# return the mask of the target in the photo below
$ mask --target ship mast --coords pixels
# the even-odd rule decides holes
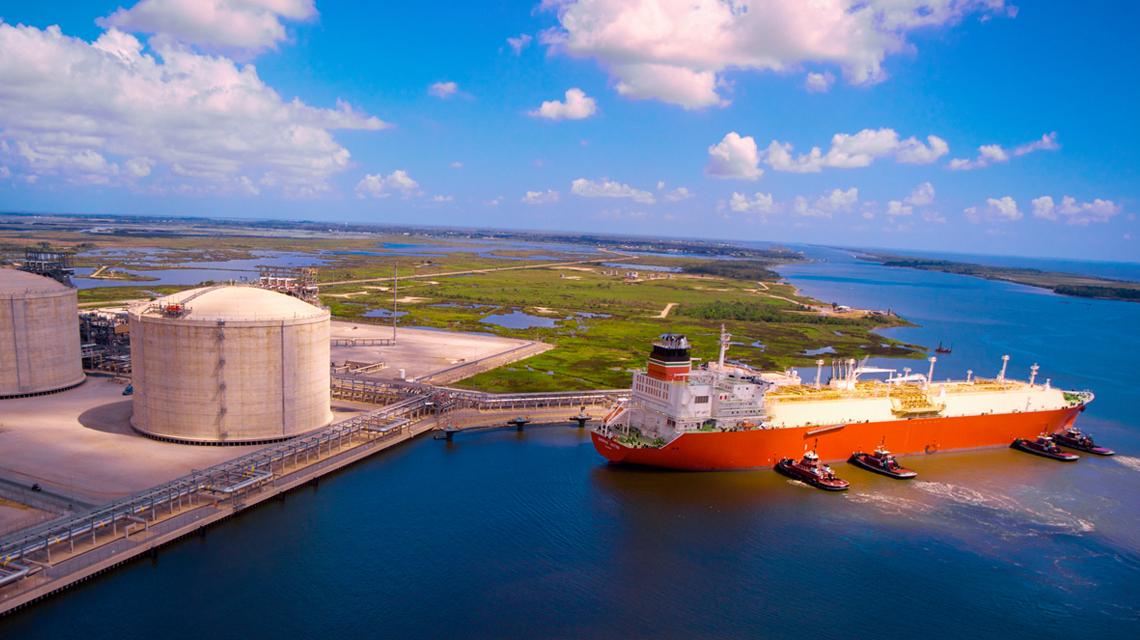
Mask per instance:
[[[731,335],[726,331],[724,323],[723,325],[722,323],[720,335],[720,342],[718,364],[720,369],[723,370],[725,362],[725,355],[730,343]]]

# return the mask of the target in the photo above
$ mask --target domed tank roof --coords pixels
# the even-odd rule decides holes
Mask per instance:
[[[185,307],[178,319],[210,321],[224,320],[229,321],[260,321],[316,319],[328,316],[328,311],[286,294],[250,286],[223,285],[192,289],[165,296],[137,310],[138,314],[153,317],[162,317],[161,308],[179,305]]]
[[[66,291],[70,288],[51,278],[11,268],[0,268],[0,296],[11,297],[26,293],[34,292],[38,293]]]

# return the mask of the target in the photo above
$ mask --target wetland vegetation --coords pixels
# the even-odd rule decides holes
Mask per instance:
[[[503,335],[552,343],[555,348],[534,357],[468,378],[460,386],[493,391],[537,391],[626,387],[631,370],[643,367],[649,343],[662,332],[689,334],[696,357],[714,358],[722,323],[735,338],[729,357],[764,369],[813,364],[810,354],[829,347],[837,357],[889,356],[921,357],[925,349],[879,336],[877,329],[907,324],[900,317],[873,311],[842,312],[799,294],[770,268],[779,263],[803,259],[798,252],[779,248],[756,250],[714,243],[582,238],[542,234],[493,240],[480,236],[481,250],[471,250],[473,240],[438,229],[431,235],[339,228],[322,232],[304,229],[291,235],[273,225],[179,221],[188,231],[179,235],[152,220],[122,223],[61,220],[59,224],[36,224],[34,229],[9,227],[0,215],[0,244],[9,258],[22,255],[23,246],[42,241],[77,249],[77,262],[89,266],[110,264],[114,268],[194,268],[194,264],[256,258],[269,252],[303,254],[320,263],[321,299],[337,319],[388,324],[394,296],[399,300],[396,324]],[[91,304],[143,299],[187,288],[183,286],[144,286],[128,283],[81,290],[80,303]],[[487,319],[517,313],[544,320],[511,327]],[[666,267],[671,271],[638,270],[638,263]],[[392,291],[392,272],[399,273],[398,291]]]

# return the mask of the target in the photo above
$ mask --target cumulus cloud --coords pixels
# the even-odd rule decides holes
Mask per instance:
[[[197,46],[212,51],[255,53],[273,47],[288,37],[283,21],[305,21],[317,16],[314,0],[141,0],[129,9],[120,8],[111,14],[96,21],[100,26],[130,32],[157,34],[166,39]]]
[[[458,86],[456,82],[452,81],[438,81],[431,84],[428,89],[428,93],[433,96],[443,99],[449,98],[455,95],[458,91]]]
[[[561,196],[557,191],[549,190],[544,191],[527,191],[521,201],[525,204],[532,205],[537,205],[557,202]]]
[[[449,168],[456,169],[460,169],[464,166],[462,162],[458,161],[454,161],[449,164]]]
[[[831,218],[834,214],[852,212],[858,201],[858,188],[852,187],[846,190],[835,189],[830,192],[811,201],[802,196],[797,196],[793,201],[792,210],[797,216],[827,218]]]
[[[934,201],[935,193],[935,187],[929,182],[923,182],[914,189],[905,199],[906,204],[914,206],[925,206],[930,204]]]
[[[664,194],[663,199],[668,202],[675,202],[685,200],[694,196],[693,192],[686,187],[682,186],[668,191]]]
[[[737,192],[733,192],[729,198],[728,205],[733,212],[757,214],[763,216],[773,213],[776,209],[776,204],[772,195],[759,192],[755,193],[750,197],[745,194]]]
[[[865,129],[853,134],[837,133],[832,137],[831,145],[825,154],[818,145],[806,153],[795,155],[791,144],[773,140],[763,154],[765,163],[777,171],[801,173],[814,173],[826,168],[859,168],[869,166],[878,158],[893,157],[899,162],[914,164],[930,163],[948,152],[948,145],[940,137],[929,135],[925,144],[914,136],[901,141],[897,132],[889,128]]]
[[[0,140],[8,141],[0,151],[3,159],[33,175],[57,176],[72,182],[120,182],[123,178],[155,180],[154,169],[164,167],[164,179],[183,190],[244,190],[243,177],[290,194],[306,195],[327,189],[327,178],[349,166],[350,152],[334,140],[331,131],[341,129],[379,130],[389,125],[340,101],[335,109],[311,107],[298,99],[286,100],[262,81],[253,67],[238,65],[226,57],[202,55],[177,46],[152,43],[154,54],[146,53],[137,38],[112,28],[91,43],[64,35],[57,26],[44,29],[0,23]]]
[[[851,84],[870,84],[887,77],[882,65],[887,55],[913,49],[906,39],[912,31],[953,25],[972,13],[987,17],[1009,13],[1001,0],[820,0],[809,2],[757,0],[747,3],[716,0],[546,0],[541,6],[556,13],[559,25],[542,33],[541,40],[553,51],[596,60],[615,80],[618,92],[634,99],[656,99],[693,109],[725,104],[726,70],[786,71],[808,63],[836,65]]]
[[[653,204],[655,199],[652,193],[631,187],[631,186],[604,178],[598,181],[592,181],[582,178],[571,181],[571,193],[582,197],[627,198],[640,203]]]
[[[725,135],[720,142],[708,148],[709,159],[705,170],[706,174],[717,178],[751,180],[755,180],[761,177],[764,172],[759,166],[760,157],[755,140],[750,136],[740,136],[737,132],[733,131]]]
[[[815,93],[823,93],[829,91],[835,80],[835,76],[830,72],[819,73],[815,72],[809,72],[805,79],[804,87],[808,92]]]
[[[454,197],[450,195],[434,195],[431,197],[431,201],[437,203],[449,203],[454,202]]]
[[[1093,223],[1105,223],[1121,212],[1121,207],[1113,201],[1097,198],[1090,202],[1080,202],[1070,196],[1063,196],[1060,205],[1056,204],[1051,196],[1045,195],[1031,201],[1034,217],[1051,221],[1063,221],[1068,224],[1084,226]]]
[[[527,112],[530,116],[543,118],[556,121],[565,119],[576,120],[588,118],[596,113],[596,103],[594,99],[588,96],[580,88],[570,88],[565,93],[565,101],[552,100],[543,102],[538,109]]]
[[[1038,151],[1052,151],[1060,148],[1056,131],[1042,135],[1040,139],[1020,145],[1009,151],[998,144],[991,144],[983,145],[978,148],[978,155],[973,159],[955,158],[950,161],[949,168],[956,170],[969,170],[983,168],[993,164],[1008,162],[1013,157],[1017,157]]]
[[[507,43],[515,55],[520,55],[523,49],[525,49],[532,41],[532,36],[529,34],[523,33],[516,36],[507,38]]]
[[[357,184],[355,190],[358,197],[386,198],[394,193],[398,193],[404,197],[409,197],[413,195],[417,195],[419,186],[418,182],[411,178],[405,170],[395,170],[387,176],[380,174],[366,174]]]
[[[1023,215],[1016,201],[1011,196],[1005,196],[1001,198],[988,198],[984,206],[972,206],[965,209],[964,213],[968,220],[974,223],[987,222],[1014,222],[1022,219]]]

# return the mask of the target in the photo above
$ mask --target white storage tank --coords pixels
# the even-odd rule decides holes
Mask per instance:
[[[40,394],[66,389],[84,382],[82,363],[76,290],[47,277],[13,269],[0,268],[0,398]]]
[[[229,285],[192,289],[129,310],[132,362],[133,403],[132,426],[145,434],[174,441],[217,444],[257,443],[287,438],[328,425],[332,419],[330,404],[330,312],[288,295],[254,287]]]

